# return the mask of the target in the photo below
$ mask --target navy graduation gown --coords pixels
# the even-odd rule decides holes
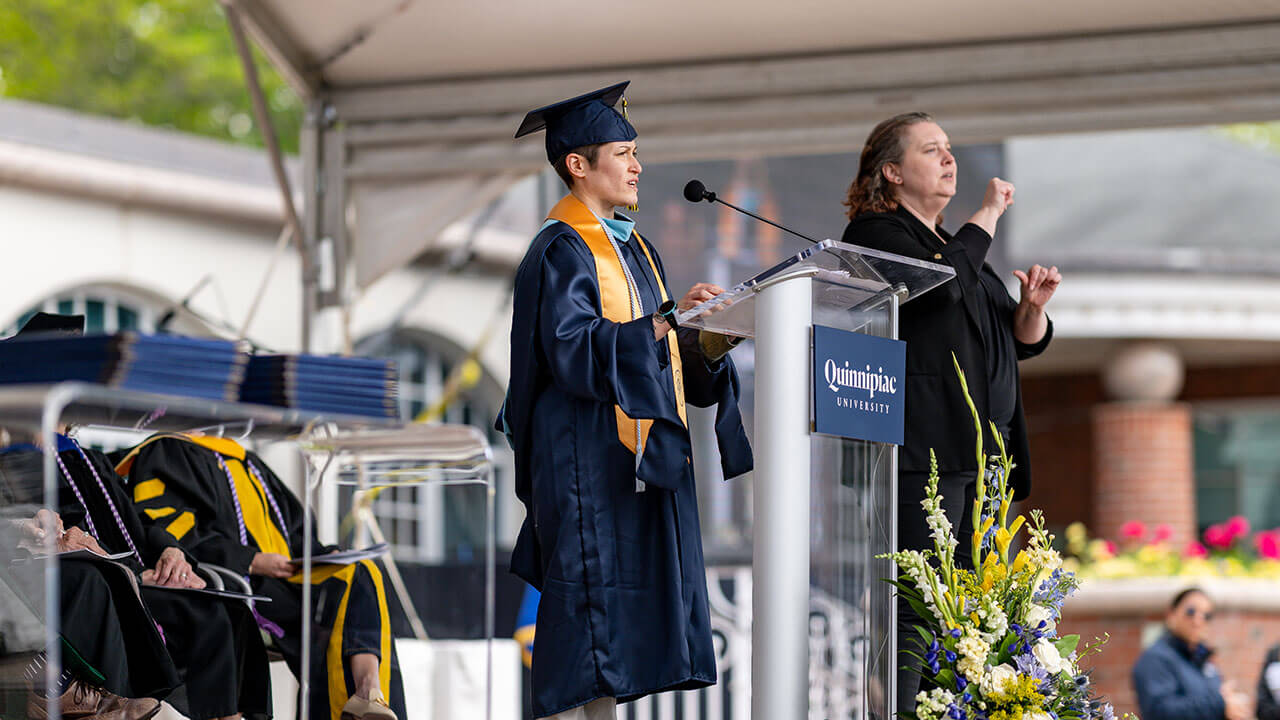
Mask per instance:
[[[535,239],[517,272],[514,301],[511,384],[504,412],[515,452],[516,490],[528,513],[512,556],[512,571],[541,591],[532,666],[534,717],[545,717],[605,696],[624,702],[659,691],[697,688],[715,683],[716,673],[689,436],[677,410],[666,339],[654,342],[651,315],[661,301],[657,282],[634,233],[621,252],[635,278],[646,314],[631,322],[613,322],[603,318],[595,260],[581,237],[565,222],[549,222]],[[697,330],[679,332],[686,402],[703,408],[719,402],[716,427],[726,478],[751,470],[752,458],[737,406],[738,378],[730,358],[708,364],[697,349]],[[638,469],[634,454],[619,441],[615,404],[631,417],[655,420]],[[664,273],[655,249],[648,246],[660,273]],[[648,484],[637,493],[637,476]]]

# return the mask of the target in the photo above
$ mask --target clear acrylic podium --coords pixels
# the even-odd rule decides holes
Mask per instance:
[[[896,613],[891,585],[881,580],[897,574],[891,562],[874,558],[896,547],[897,447],[812,433],[812,326],[816,324],[896,339],[899,307],[953,278],[953,268],[826,239],[718,296],[681,314],[680,324],[754,340],[756,373],[753,496],[751,718],[847,717],[888,719],[894,713],[896,653],[893,631]],[[848,683],[831,683],[810,668],[810,642],[814,633],[848,632],[847,652],[825,660],[820,672],[844,676]]]

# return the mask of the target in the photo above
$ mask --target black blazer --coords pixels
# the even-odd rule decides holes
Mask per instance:
[[[986,273],[1000,281],[985,260],[992,238],[979,226],[967,223],[953,236],[938,228],[946,243],[903,207],[894,212],[863,214],[850,222],[843,235],[844,242],[950,266],[957,272],[954,279],[901,307],[899,337],[906,342],[906,376],[905,437],[899,463],[903,472],[929,472],[929,449],[935,451],[940,474],[977,472],[974,423],[950,358],[953,351],[965,372],[969,390],[984,425],[984,453],[998,452],[986,421],[989,416],[987,360],[978,319],[981,309],[980,274]],[[1018,501],[1030,492],[1030,453],[1019,382],[1007,449],[1016,464],[1010,481]],[[1032,346],[1014,340],[1018,360],[1040,355],[1052,339],[1051,321],[1043,339]],[[1013,315],[1018,303],[1006,292],[995,298],[1002,317],[1008,317],[1007,331],[1013,333]]]

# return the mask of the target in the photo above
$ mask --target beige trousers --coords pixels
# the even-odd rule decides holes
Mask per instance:
[[[616,720],[616,698],[599,698],[584,705],[561,712],[540,720]]]

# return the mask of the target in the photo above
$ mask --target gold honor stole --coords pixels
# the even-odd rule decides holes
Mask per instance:
[[[562,222],[570,226],[583,240],[594,258],[603,317],[608,320],[620,323],[637,319],[632,310],[627,280],[621,259],[614,249],[600,220],[574,195],[570,194],[559,201],[549,214],[548,219]],[[615,405],[619,440],[633,453],[637,453],[637,422],[642,453],[654,420],[645,419],[637,420],[626,415],[621,408]],[[675,330],[668,330],[667,341],[677,410],[682,424],[687,425],[681,361]],[[649,249],[637,233],[633,232],[651,268],[663,302],[668,299],[667,291]]]

